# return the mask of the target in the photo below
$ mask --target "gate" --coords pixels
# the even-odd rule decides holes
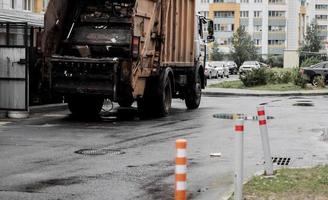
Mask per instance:
[[[0,110],[21,111],[28,111],[29,98],[28,85],[28,60],[29,56],[28,45],[29,40],[28,25],[27,23],[14,23],[0,22]]]

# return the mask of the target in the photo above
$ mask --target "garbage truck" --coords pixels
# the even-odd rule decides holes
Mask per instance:
[[[206,87],[206,80],[204,74],[204,64],[206,60],[201,52],[201,46],[213,40],[213,22],[196,13],[195,8],[195,0],[58,0],[50,0],[45,15],[45,24],[42,39],[42,49],[45,60],[51,70],[51,87],[53,91],[64,96],[68,104],[69,109],[73,115],[85,116],[98,115],[105,99],[109,99],[123,107],[130,107],[136,100],[138,109],[141,115],[154,114],[161,116],[167,116],[171,110],[172,98],[184,99],[187,109],[197,109],[200,105],[202,89]]]

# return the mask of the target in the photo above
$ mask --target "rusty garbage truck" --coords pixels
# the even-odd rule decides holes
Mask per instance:
[[[205,58],[201,51],[202,45],[206,47],[206,42],[213,40],[213,22],[197,14],[195,10],[195,0],[50,0],[45,16],[45,25],[42,40],[42,49],[47,64],[51,72],[51,87],[55,92],[64,96],[73,115],[87,116],[100,114],[104,99],[109,99],[123,107],[129,107],[137,100],[138,111],[144,115],[151,113],[160,116],[165,116],[170,113],[172,98],[179,98],[184,100],[188,109],[195,109],[199,107],[201,96],[201,90],[205,87],[204,66]],[[205,39],[203,32],[208,32]]]

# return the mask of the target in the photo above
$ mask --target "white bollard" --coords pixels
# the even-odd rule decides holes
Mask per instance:
[[[271,155],[269,139],[268,132],[267,121],[266,117],[265,110],[264,106],[260,106],[259,108],[258,106],[258,118],[261,136],[262,144],[264,153],[265,167],[265,171],[267,176],[269,176],[274,175],[272,159]]]
[[[243,196],[243,182],[244,154],[244,120],[242,119],[238,119],[237,121],[236,119],[235,130],[235,152],[235,173],[234,178],[235,188],[234,199],[237,200],[242,200]]]

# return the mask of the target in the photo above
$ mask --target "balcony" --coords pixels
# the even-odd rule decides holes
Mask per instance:
[[[12,22],[26,22],[30,25],[37,26],[43,26],[44,14],[34,13],[30,11],[21,10],[9,9],[0,9],[1,16],[0,17],[1,21]]]

